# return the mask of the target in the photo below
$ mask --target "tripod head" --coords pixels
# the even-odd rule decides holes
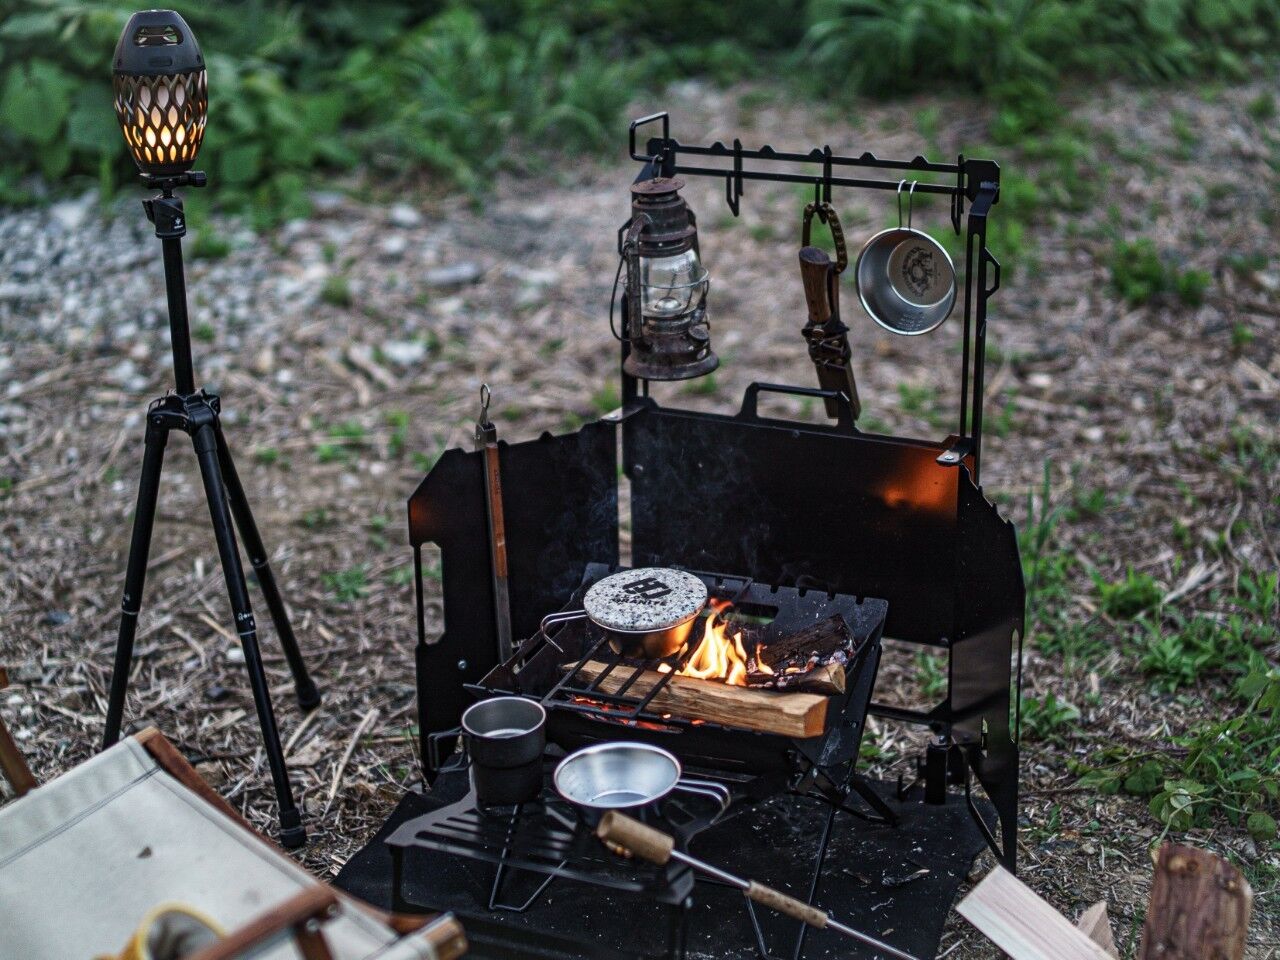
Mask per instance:
[[[142,179],[147,186],[161,191],[160,195],[143,201],[143,206],[149,221],[155,225],[157,237],[163,240],[177,240],[186,235],[186,224],[181,198],[174,195],[173,190],[179,187],[201,188],[207,185],[207,175],[200,171],[189,171],[177,175],[161,176],[142,174]]]

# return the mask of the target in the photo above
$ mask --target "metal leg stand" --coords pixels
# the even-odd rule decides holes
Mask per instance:
[[[132,660],[134,640],[146,573],[168,431],[161,418],[149,410],[147,419],[144,457],[134,518],[114,664],[103,741],[104,750],[118,742]]]
[[[320,704],[320,694],[305,665],[264,546],[220,424],[215,424],[218,459],[226,486],[230,507],[268,608],[292,675],[300,707],[306,712]]]
[[[250,604],[247,587],[226,498],[213,419],[196,426],[193,441],[201,472],[236,627],[244,654],[267,758],[280,808],[280,841],[286,848],[295,848],[305,843],[306,833],[293,798],[260,651],[257,642],[256,625]]]

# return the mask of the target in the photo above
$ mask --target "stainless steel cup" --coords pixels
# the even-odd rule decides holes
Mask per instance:
[[[933,238],[911,226],[911,213],[909,208],[906,226],[901,225],[901,209],[899,226],[878,232],[868,240],[859,255],[855,269],[855,281],[860,301],[870,317],[882,327],[900,335],[914,336],[933,331],[945,321],[954,307],[957,294],[957,283],[954,265],[947,251]]]
[[[542,758],[546,743],[546,712],[539,702],[516,696],[505,696],[477,702],[464,712],[461,719],[462,736],[470,761],[470,774],[478,805],[483,806],[511,805],[535,800],[542,791]]]

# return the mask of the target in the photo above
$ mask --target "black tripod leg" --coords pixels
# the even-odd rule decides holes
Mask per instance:
[[[103,740],[103,749],[113,745],[118,741],[132,660],[134,639],[146,573],[168,429],[156,423],[149,415],[147,420],[144,457],[134,518],[126,574],[121,616]]]
[[[193,441],[201,472],[226,583],[252,689],[268,762],[280,808],[280,841],[286,848],[297,848],[306,842],[306,832],[294,801],[271,703],[269,689],[257,640],[256,625],[251,609],[247,587],[228,507],[218,454],[215,429],[212,423],[205,423],[194,432]]]
[[[306,712],[320,704],[320,694],[309,674],[298,645],[280,591],[269,563],[268,554],[257,527],[223,433],[220,427],[215,427],[218,449],[218,455],[232,513],[259,583],[293,677],[300,706]]]

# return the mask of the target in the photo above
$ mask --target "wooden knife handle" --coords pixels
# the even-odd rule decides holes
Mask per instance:
[[[800,249],[799,258],[802,279],[810,324],[823,325],[832,317],[834,307],[831,299],[830,286],[833,264],[826,252],[816,247],[808,246]]]

